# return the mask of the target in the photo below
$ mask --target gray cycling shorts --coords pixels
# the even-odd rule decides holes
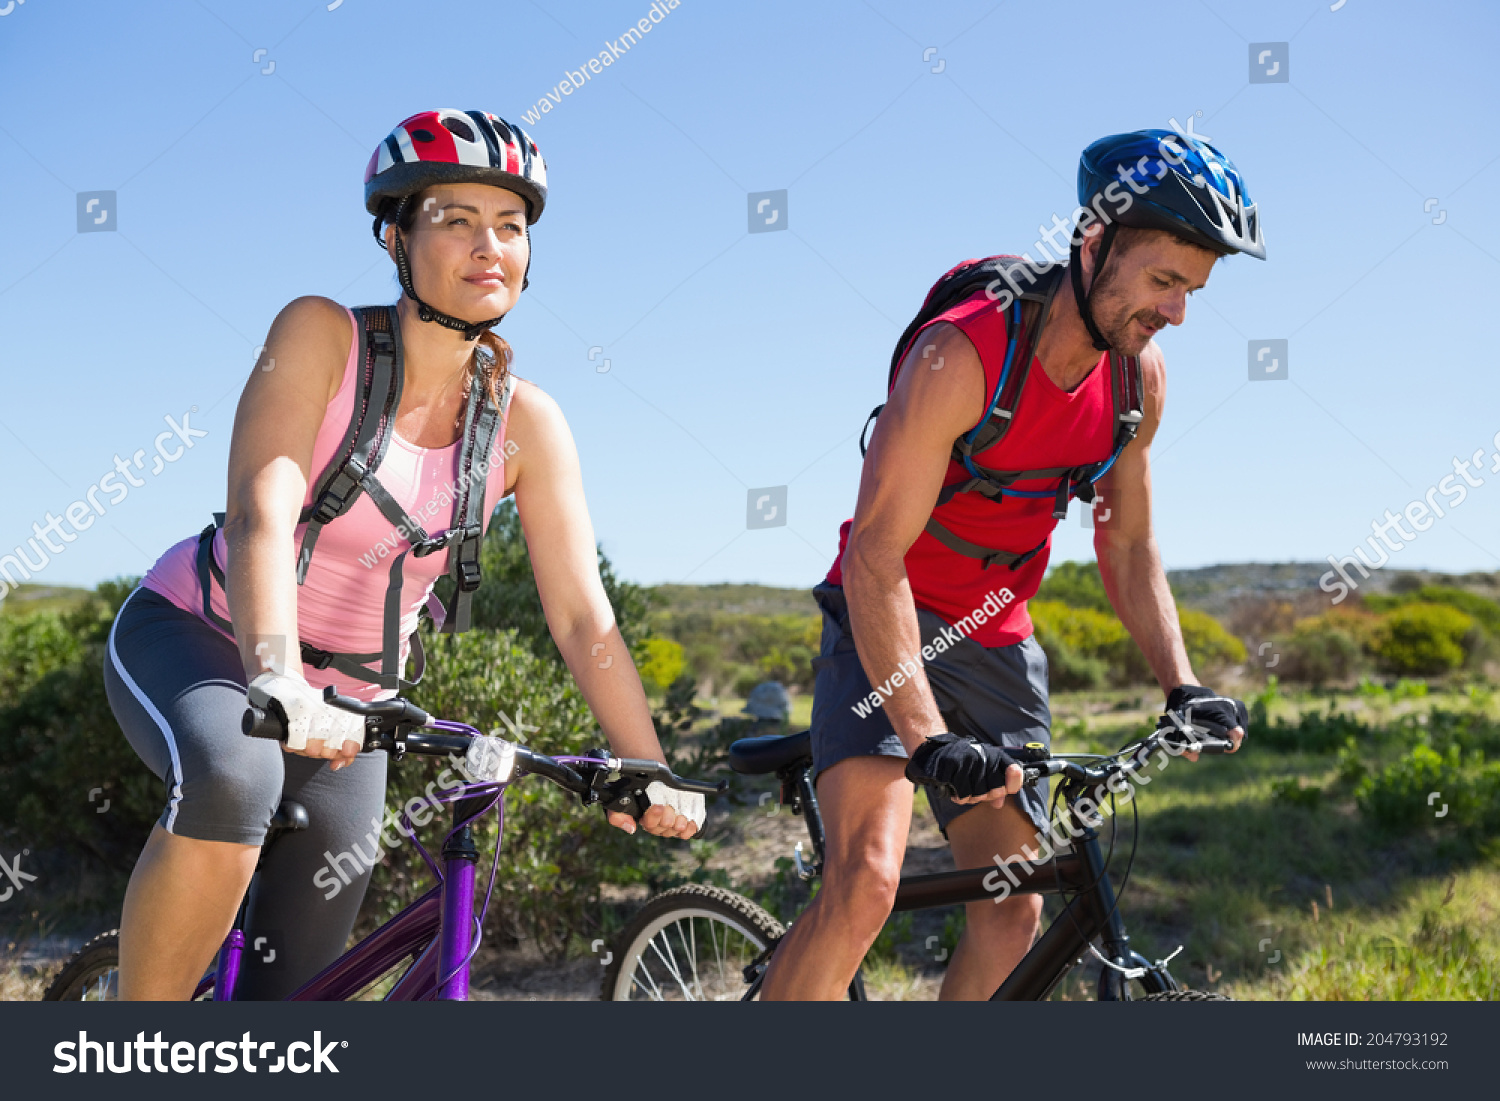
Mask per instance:
[[[239,727],[246,704],[246,678],[237,646],[214,628],[150,589],[136,588],[122,605],[110,632],[104,660],[105,687],[113,713],[135,751],[166,786],[166,803],[158,823],[172,834],[201,840],[262,845],[273,814],[283,798],[301,803],[308,810],[309,828],[281,835],[266,855],[246,920],[247,944],[261,939],[260,951],[245,951],[237,996],[246,999],[280,999],[341,955],[354,924],[378,851],[370,820],[384,818],[385,753],[360,754],[348,767],[332,773],[326,760],[285,753],[278,743],[244,736]]]
[[[1016,644],[989,648],[964,637],[923,665],[938,708],[950,731],[999,745],[1018,745],[1035,740],[1050,745],[1050,714],[1047,685],[1047,658],[1033,636]],[[820,654],[814,662],[816,671],[810,736],[814,762],[814,778],[839,761],[856,756],[909,756],[882,708],[867,705],[873,690],[855,650],[843,588],[822,582],[811,590],[824,615]],[[1043,833],[1048,829],[1046,779],[1011,797]],[[949,824],[971,806],[958,804],[930,787],[926,796],[945,838]],[[950,626],[934,613],[916,608],[922,644],[932,643]]]

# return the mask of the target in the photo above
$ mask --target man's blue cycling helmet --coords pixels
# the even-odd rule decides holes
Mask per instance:
[[[1203,139],[1171,130],[1150,129],[1104,137],[1088,146],[1081,156],[1078,174],[1078,200],[1081,206],[1094,205],[1109,216],[1095,270],[1101,272],[1118,225],[1169,231],[1191,243],[1222,253],[1244,253],[1263,260],[1266,256],[1258,210],[1250,198],[1240,174],[1231,160]],[[1081,314],[1098,349],[1105,350],[1109,346],[1095,327],[1083,288],[1078,252],[1081,242],[1075,241],[1071,265],[1074,290]],[[1130,197],[1127,204],[1103,194],[1113,183],[1114,195]]]

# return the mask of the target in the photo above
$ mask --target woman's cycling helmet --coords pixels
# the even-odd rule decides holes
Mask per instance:
[[[397,224],[394,248],[398,274],[404,293],[417,304],[420,318],[462,331],[468,341],[502,320],[501,316],[475,324],[447,315],[422,302],[415,292],[399,225],[409,202],[422,190],[433,185],[472,182],[504,188],[521,195],[527,204],[527,226],[540,219],[546,200],[546,165],[536,145],[524,131],[487,112],[443,109],[416,114],[400,123],[382,142],[370,159],[365,172],[365,205],[374,218],[373,233],[383,249],[381,229],[386,221]],[[523,291],[530,282],[523,277]]]
[[[1222,253],[1244,253],[1263,260],[1266,256],[1259,215],[1233,162],[1209,143],[1193,135],[1170,130],[1150,129],[1104,137],[1084,149],[1078,169],[1078,200],[1081,206],[1093,206],[1109,216],[1095,269],[1101,272],[1118,226],[1166,230],[1191,243]],[[1072,257],[1072,281],[1079,309],[1099,351],[1109,347],[1096,328],[1083,290],[1078,251],[1082,241],[1075,240]],[[1128,205],[1103,194],[1113,183],[1116,195],[1129,196]]]

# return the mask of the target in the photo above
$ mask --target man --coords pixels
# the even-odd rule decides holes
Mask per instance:
[[[1095,547],[1105,591],[1177,712],[1189,705],[1240,744],[1245,706],[1196,685],[1152,530],[1149,448],[1160,422],[1165,386],[1164,356],[1151,337],[1165,325],[1183,323],[1187,296],[1205,285],[1216,259],[1237,251],[1265,259],[1258,216],[1231,161],[1196,136],[1153,130],[1102,138],[1083,152],[1070,263],[961,265],[935,287],[924,311],[938,309],[945,284],[965,297],[911,328],[898,350],[889,392],[865,459],[854,517],[842,527],[839,558],[814,592],[825,614],[811,734],[819,798],[827,835],[822,891],[776,950],[763,989],[764,999],[840,999],[891,911],[904,857],[916,781],[922,783],[960,869],[1021,856],[1047,828],[1045,785],[1021,787],[1021,770],[1005,747],[1049,739],[1045,656],[1034,639],[1025,605],[1045,574],[1051,533],[1073,495],[1098,504]],[[1039,895],[969,903],[966,929],[944,977],[942,998],[987,999],[1034,942],[1042,907]]]

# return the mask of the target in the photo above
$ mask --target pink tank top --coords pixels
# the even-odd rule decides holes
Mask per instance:
[[[303,584],[297,588],[297,620],[301,641],[335,652],[374,653],[381,651],[384,601],[392,558],[410,545],[369,498],[363,493],[346,513],[322,529]],[[459,479],[460,441],[443,448],[416,447],[395,433],[376,475],[395,500],[432,536],[451,526]],[[316,439],[304,507],[311,504],[314,491],[343,442],[353,410],[363,365],[358,362],[358,318],[350,312],[355,332],[339,390],[328,405]],[[196,568],[197,535],[171,546],[144,576],[142,584],[226,634],[203,614],[202,595]],[[429,602],[436,579],[448,573],[450,550],[418,558],[408,555],[402,564],[401,635],[404,640],[415,628],[421,605]],[[506,490],[505,458],[516,450],[506,439],[509,408],[507,400],[490,458],[485,497],[486,519]],[[368,701],[396,694],[335,671],[303,668],[309,684],[317,689],[332,684],[343,694]],[[228,620],[230,614],[221,589],[214,584],[210,595],[213,611]],[[228,569],[223,529],[214,536],[213,551],[219,567]],[[299,547],[306,524],[296,526],[293,544]],[[430,608],[440,620],[441,604],[432,596]],[[401,648],[403,663],[409,650],[404,641]]]

